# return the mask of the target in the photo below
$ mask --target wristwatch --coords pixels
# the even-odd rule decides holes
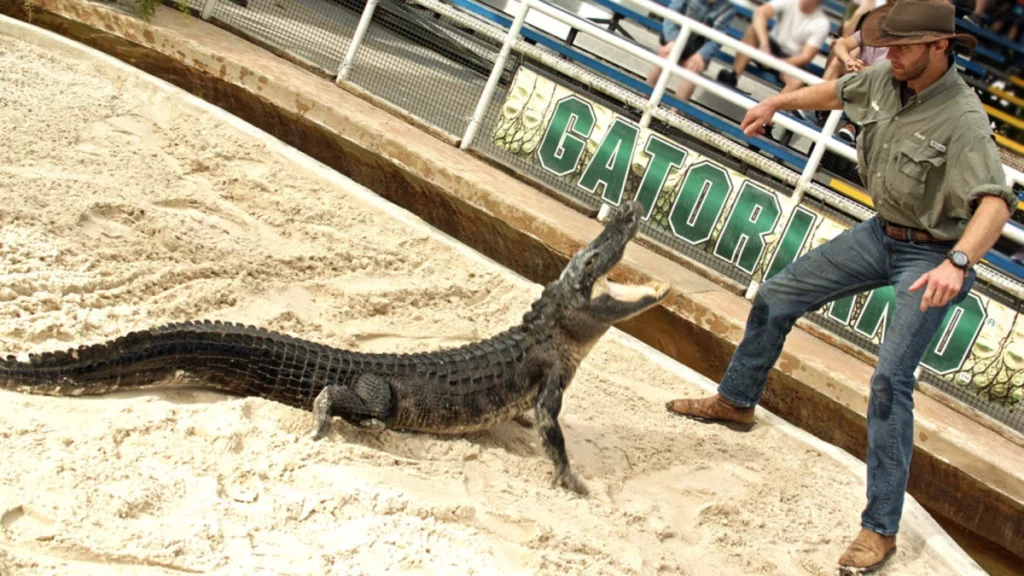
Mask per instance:
[[[952,262],[954,266],[966,272],[970,269],[971,265],[970,258],[965,252],[957,250],[952,250],[947,254],[947,258]]]

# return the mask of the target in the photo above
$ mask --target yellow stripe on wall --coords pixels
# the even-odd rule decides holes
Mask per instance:
[[[1009,124],[1017,128],[1024,129],[1024,120],[1020,119],[998,110],[988,105],[984,105],[985,110],[990,116]]]
[[[1020,154],[1024,155],[1024,145],[1016,141],[999,134],[996,134],[995,137],[998,144],[1016,152]]]
[[[1015,105],[1018,106],[1024,107],[1024,99],[1021,98],[1008,93],[1002,90],[990,87],[989,90],[990,93]]]
[[[869,196],[864,191],[841,180],[834,178],[830,181],[830,187],[834,190],[849,198],[861,203],[873,209],[873,204]]]

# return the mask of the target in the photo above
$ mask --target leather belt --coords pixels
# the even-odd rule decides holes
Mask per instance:
[[[886,235],[896,240],[909,242],[922,243],[949,243],[956,241],[950,240],[936,238],[926,231],[919,229],[900,226],[892,224],[882,219]]]

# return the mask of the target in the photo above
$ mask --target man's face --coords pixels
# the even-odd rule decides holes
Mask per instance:
[[[921,76],[928,67],[932,50],[932,44],[915,44],[913,45],[891,46],[888,50],[888,58],[891,62],[892,71],[896,80],[903,82],[911,81]]]

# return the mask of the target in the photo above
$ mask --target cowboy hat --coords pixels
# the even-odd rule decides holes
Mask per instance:
[[[977,39],[970,34],[956,33],[956,7],[946,0],[897,0],[870,12],[864,17],[861,33],[864,44],[869,46],[882,47],[925,43],[945,39],[960,43],[970,50],[977,46]]]

